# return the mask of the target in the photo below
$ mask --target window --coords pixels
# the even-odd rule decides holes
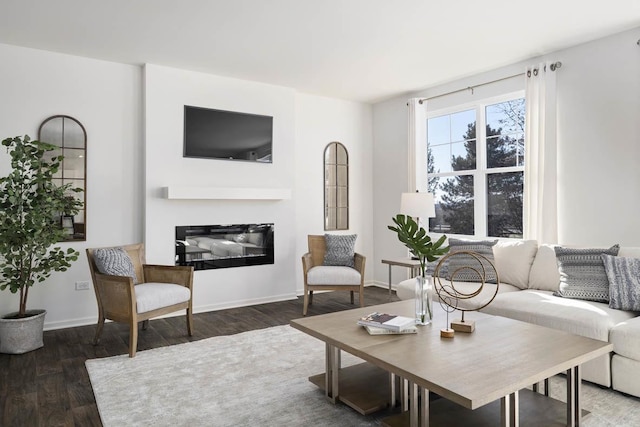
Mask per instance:
[[[436,203],[436,217],[430,220],[430,231],[458,235],[522,238],[523,229],[523,211],[524,139],[525,99],[519,94],[454,110],[434,112],[427,118],[427,167],[428,191],[434,194]]]

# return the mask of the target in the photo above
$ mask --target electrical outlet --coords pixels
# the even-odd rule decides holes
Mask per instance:
[[[75,284],[75,288],[77,291],[80,290],[88,290],[90,289],[90,285],[89,281],[76,281]]]

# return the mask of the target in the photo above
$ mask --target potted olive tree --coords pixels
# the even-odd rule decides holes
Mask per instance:
[[[20,354],[43,347],[42,334],[45,310],[27,310],[27,303],[30,289],[34,284],[43,282],[55,271],[66,271],[73,261],[77,260],[79,253],[70,247],[66,250],[53,245],[64,240],[64,231],[60,222],[61,215],[76,215],[83,204],[72,195],[78,191],[69,185],[56,185],[53,178],[61,166],[63,157],[55,152],[56,146],[24,137],[5,138],[2,142],[11,156],[9,174],[0,178],[0,290],[8,289],[13,294],[19,293],[19,311],[0,317],[0,353]]]

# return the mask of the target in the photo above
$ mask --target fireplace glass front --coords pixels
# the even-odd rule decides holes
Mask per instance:
[[[192,266],[197,270],[237,267],[268,264],[274,264],[274,247],[273,242],[274,224],[235,224],[231,225],[218,225],[176,226],[175,257],[175,265],[183,265]]]

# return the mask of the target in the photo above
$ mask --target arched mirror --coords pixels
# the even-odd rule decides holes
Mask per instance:
[[[54,182],[59,185],[70,184],[72,187],[82,189],[81,192],[71,194],[82,202],[82,208],[75,217],[61,214],[60,222],[65,230],[66,236],[65,240],[80,241],[86,240],[86,144],[87,140],[85,128],[78,120],[66,115],[57,115],[48,118],[41,124],[38,134],[38,140],[58,146],[59,148],[51,152],[51,156],[64,155],[61,168],[54,177]]]
[[[349,201],[348,197],[349,193],[348,174],[348,152],[344,145],[339,142],[331,142],[326,147],[324,153],[324,229],[328,231],[331,230],[347,230],[349,226]]]

